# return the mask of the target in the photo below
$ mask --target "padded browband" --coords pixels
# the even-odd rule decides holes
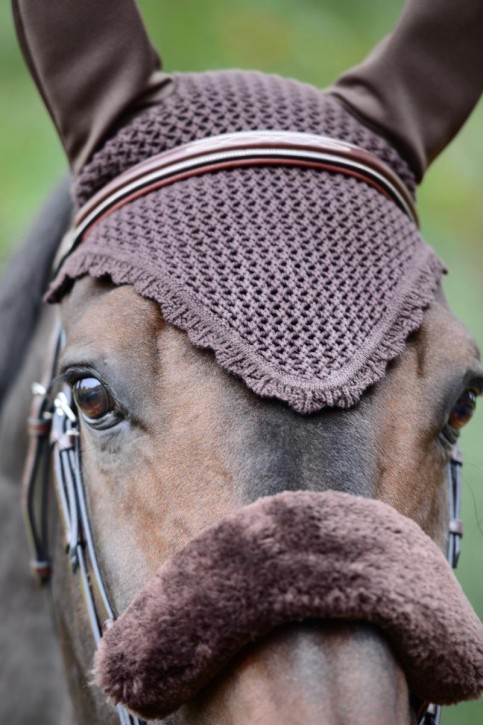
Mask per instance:
[[[73,227],[68,236],[67,248],[63,245],[59,267],[65,259],[78,245],[94,224],[125,204],[162,187],[191,177],[217,171],[243,167],[276,165],[293,166],[339,173],[364,181],[395,202],[402,211],[418,226],[418,218],[411,194],[401,179],[384,163],[376,156],[352,144],[327,137],[307,133],[280,131],[248,131],[220,135],[188,143],[150,158],[133,167],[113,180],[92,197],[78,212]]]
[[[448,704],[481,696],[483,685],[483,628],[440,550],[416,523],[382,502],[333,491],[319,492],[298,491],[264,498],[231,514],[187,544],[160,568],[125,612],[105,633],[96,656],[96,680],[115,703],[121,703],[145,718],[162,718],[196,696],[242,647],[284,623],[316,618],[367,621],[380,628],[389,640],[406,675],[411,692],[425,702]]]

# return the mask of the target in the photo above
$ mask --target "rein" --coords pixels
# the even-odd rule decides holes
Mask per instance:
[[[66,552],[72,573],[78,580],[94,642],[97,646],[105,630],[116,619],[117,614],[108,594],[97,557],[83,481],[79,423],[68,386],[52,398],[50,394],[51,383],[56,373],[59,355],[63,342],[63,330],[56,330],[44,382],[32,385],[33,398],[32,409],[28,422],[30,441],[23,482],[23,504],[26,526],[32,551],[31,570],[42,585],[50,580],[52,568],[47,537],[49,484],[52,468],[54,488],[61,516]],[[459,558],[463,526],[460,518],[462,481],[461,476],[462,460],[459,448],[454,447],[447,469],[447,481],[449,497],[449,523],[447,557],[451,567],[456,568]],[[414,701],[413,706],[417,714],[419,725],[439,725],[441,717],[441,706]],[[144,721],[131,714],[119,704],[116,708],[121,725],[143,725]]]

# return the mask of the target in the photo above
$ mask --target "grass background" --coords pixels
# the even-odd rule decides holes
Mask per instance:
[[[254,68],[287,75],[324,87],[344,69],[360,61],[375,43],[391,29],[400,11],[402,0],[245,0],[241,4],[212,0],[140,0],[141,9],[154,42],[161,52],[166,70],[200,70],[227,67]],[[434,246],[451,270],[445,286],[453,310],[467,325],[479,342],[483,345],[483,239],[483,142],[481,138],[483,110],[480,106],[473,115],[462,133],[428,173],[419,195],[419,210],[426,239]],[[0,9],[0,266],[14,248],[49,189],[65,171],[66,163],[50,122],[21,60],[14,35],[8,3],[3,2]],[[462,443],[465,456],[464,483],[464,510],[465,536],[458,576],[475,609],[483,617],[483,413],[481,404],[476,419],[464,434]],[[483,721],[483,701],[445,709],[443,725],[480,725]]]

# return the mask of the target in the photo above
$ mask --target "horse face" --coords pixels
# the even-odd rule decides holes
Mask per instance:
[[[95,538],[107,582],[118,610],[122,610],[163,561],[201,531],[244,503],[285,490],[331,488],[382,499],[415,521],[444,548],[447,517],[445,474],[449,450],[446,440],[450,413],[465,390],[479,387],[483,373],[474,341],[447,308],[442,292],[425,314],[423,326],[408,341],[405,351],[389,368],[385,377],[350,411],[328,410],[310,415],[297,414],[284,404],[256,396],[245,385],[218,366],[211,352],[194,348],[186,335],[163,321],[158,305],[136,294],[132,288],[83,278],[61,305],[67,340],[60,365],[75,389],[79,378],[99,380],[103,390],[100,410],[80,396],[84,472]],[[347,699],[336,698],[338,708],[355,705],[351,723],[366,722],[381,708],[381,718],[397,710],[400,724],[410,722],[404,678],[387,645],[371,628],[331,623],[330,627],[307,624],[288,627],[262,640],[235,662],[201,697],[172,717],[172,723],[254,722],[254,712],[259,723],[296,722],[288,701],[294,701],[305,722],[318,722],[335,696],[330,683],[339,675],[346,688]],[[109,409],[108,417],[92,418],[105,410]],[[361,696],[370,690],[370,699]]]
[[[77,283],[62,309],[67,338],[62,364],[74,388],[84,378],[82,437],[84,473],[96,542],[108,584],[118,609],[123,609],[160,563],[200,531],[244,503],[281,490],[336,488],[385,500],[414,519],[444,548],[446,521],[445,470],[449,451],[444,439],[450,414],[465,389],[479,388],[481,373],[474,344],[439,297],[426,312],[424,323],[382,381],[347,412],[330,410],[302,417],[276,401],[260,399],[215,364],[213,354],[193,348],[182,333],[164,323],[156,305],[136,296],[133,291],[85,279]],[[20,44],[74,170],[77,174],[109,136],[142,110],[169,101],[176,84],[163,73],[142,24],[135,3],[125,0],[112,13],[106,2],[61,3],[13,2]],[[404,680],[385,643],[373,632],[331,624],[327,631],[303,625],[273,635],[246,654],[194,703],[172,718],[172,723],[293,723],[297,722],[408,723],[409,714]],[[391,42],[381,44],[366,64],[346,73],[329,91],[373,127],[396,140],[419,177],[455,134],[480,95],[471,47],[480,48],[479,26],[471,3],[457,5],[459,38],[467,46],[464,53],[442,53],[446,28],[455,25],[449,12],[438,36],[431,13],[418,12],[421,4],[408,2]],[[71,688],[79,722],[107,722],[113,719],[98,702],[89,703],[81,673],[89,671],[92,656],[81,613],[64,625],[63,611],[78,611],[77,592],[55,567],[54,594],[65,648],[70,661]],[[413,64],[429,60],[443,78],[465,79],[467,84],[453,83],[461,92],[449,104],[447,85],[422,72],[414,84]],[[239,127],[238,106],[233,106],[236,119],[220,132]],[[412,47],[409,71],[400,50]],[[230,104],[221,104],[223,118]],[[252,101],[241,103],[253,112]]]

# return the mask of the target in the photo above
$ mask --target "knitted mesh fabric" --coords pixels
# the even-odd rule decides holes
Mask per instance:
[[[158,301],[166,320],[186,331],[193,344],[213,349],[219,363],[260,395],[280,398],[302,414],[329,406],[351,407],[366,389],[383,376],[388,362],[402,352],[408,334],[417,329],[445,268],[421,238],[415,226],[395,204],[365,182],[337,173],[281,166],[221,170],[181,181],[130,202],[95,225],[77,250],[67,260],[50,291],[49,301],[58,301],[76,278],[86,274],[109,277],[117,284],[132,284],[140,294]],[[225,132],[267,129],[313,132],[354,143],[383,159],[414,192],[415,180],[408,166],[385,140],[363,126],[329,95],[307,85],[273,76],[239,71],[177,76],[175,91],[163,103],[139,116],[104,145],[82,172],[74,188],[79,205],[118,174],[146,158],[189,141]]]

